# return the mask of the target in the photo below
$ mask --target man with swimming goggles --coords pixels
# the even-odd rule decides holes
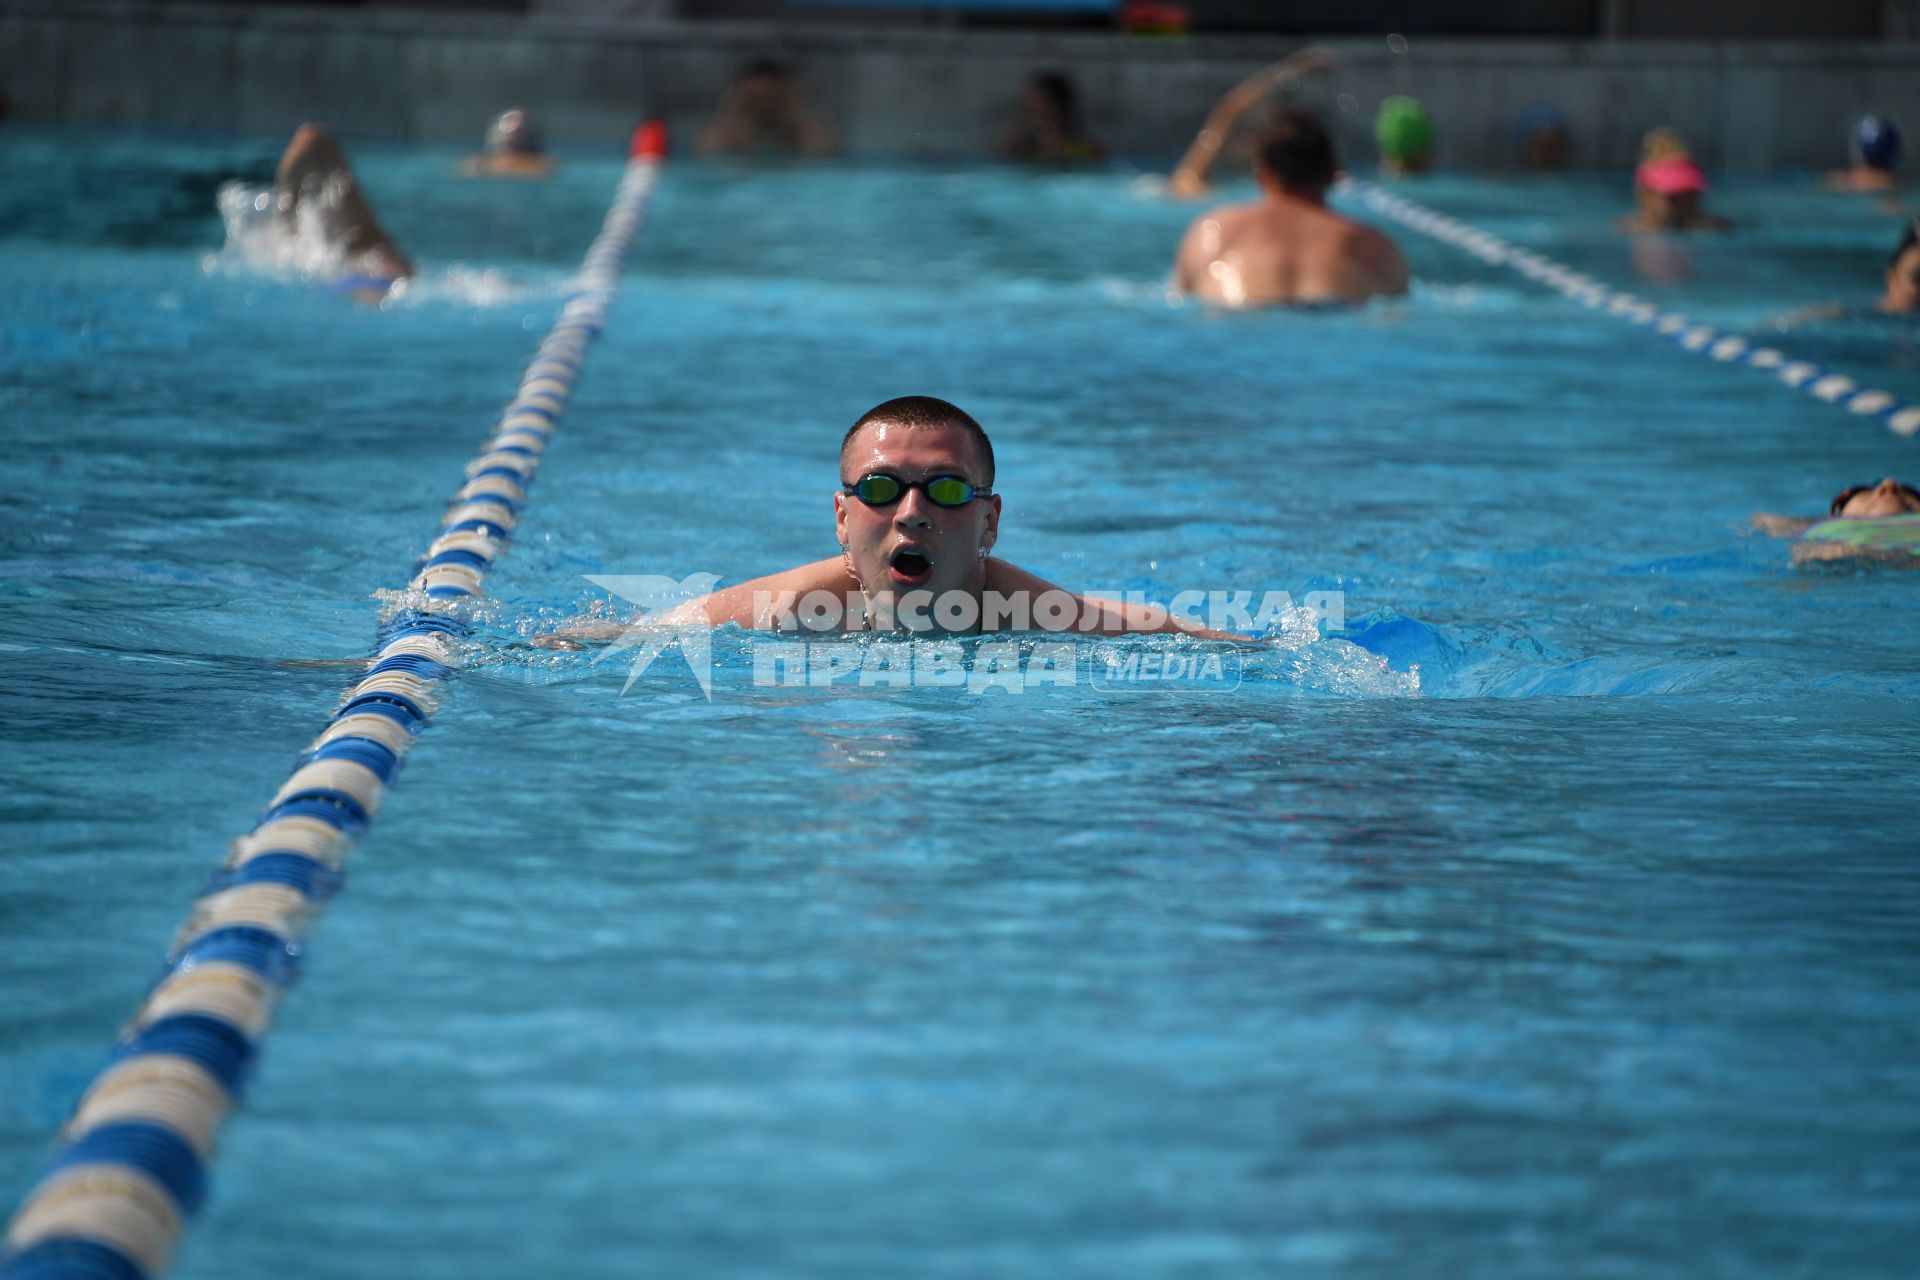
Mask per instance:
[[[1073,595],[991,554],[999,534],[1002,500],[993,490],[994,460],[989,437],[974,419],[949,402],[921,395],[886,401],[860,418],[842,439],[839,488],[833,499],[838,555],[714,592],[671,611],[664,624],[734,624],[753,630],[797,629],[793,604],[817,592],[853,602],[842,628],[955,634],[981,630],[1046,629],[1084,633],[1178,632],[1223,639],[1244,638],[1206,630],[1155,608]]]

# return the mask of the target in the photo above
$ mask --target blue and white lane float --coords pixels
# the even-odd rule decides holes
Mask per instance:
[[[1462,250],[1490,264],[1509,267],[1587,307],[1671,338],[1683,348],[1718,362],[1739,365],[1771,374],[1787,385],[1857,415],[1878,419],[1899,435],[1912,438],[1920,429],[1920,406],[1903,402],[1887,391],[1867,388],[1851,377],[1706,324],[1700,324],[1625,291],[1618,290],[1552,260],[1365,181],[1348,178],[1341,185],[1372,210],[1393,221]]]
[[[352,687],[250,832],[239,838],[172,943],[164,975],[143,1002],[67,1122],[49,1168],[10,1222],[0,1276],[8,1280],[154,1280],[166,1271],[187,1222],[203,1202],[219,1126],[241,1094],[276,1002],[298,973],[307,927],[340,883],[347,851],[374,818],[403,761],[439,705],[446,680],[458,664],[459,601],[481,594],[488,570],[512,536],[537,467],[614,295],[622,263],[644,216],[664,154],[664,129],[651,123],[638,129],[615,197],[573,288],[486,445],[472,463],[411,583],[416,603],[383,629],[365,675]]]

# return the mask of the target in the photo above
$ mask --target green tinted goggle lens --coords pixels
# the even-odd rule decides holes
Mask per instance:
[[[866,504],[874,506],[886,506],[898,501],[908,489],[920,488],[934,504],[944,507],[960,507],[972,501],[979,493],[970,483],[957,476],[937,476],[923,482],[908,483],[888,474],[877,473],[863,477],[853,485],[847,486],[848,490]]]

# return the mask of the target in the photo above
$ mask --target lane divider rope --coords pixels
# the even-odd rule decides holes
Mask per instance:
[[[468,632],[457,603],[481,594],[488,571],[512,537],[535,472],[615,294],[622,264],[642,221],[665,153],[664,128],[651,122],[638,128],[616,194],[572,288],[490,437],[472,462],[411,582],[415,602],[382,628],[365,675],[351,688],[249,833],[237,839],[172,943],[165,972],[134,1015],[63,1129],[57,1152],[10,1222],[0,1276],[7,1280],[157,1280],[167,1269],[187,1222],[203,1203],[219,1125],[240,1097],[276,1003],[298,974],[309,924],[341,883],[346,854],[374,817],[420,732],[427,727],[459,658],[455,641]]]
[[[1459,249],[1491,265],[1508,267],[1587,307],[1672,339],[1682,348],[1721,363],[1734,364],[1769,373],[1788,386],[1857,415],[1878,419],[1899,435],[1912,438],[1920,429],[1920,405],[1905,403],[1889,392],[1863,387],[1856,379],[1708,324],[1699,323],[1528,250],[1364,180],[1346,178],[1340,185],[1372,210],[1397,223]]]

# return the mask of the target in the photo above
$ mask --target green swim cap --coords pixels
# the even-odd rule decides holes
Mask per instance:
[[[1414,98],[1396,95],[1386,99],[1381,103],[1375,122],[1375,135],[1383,159],[1402,164],[1417,163],[1425,159],[1432,146],[1433,136],[1432,122],[1424,107]]]

